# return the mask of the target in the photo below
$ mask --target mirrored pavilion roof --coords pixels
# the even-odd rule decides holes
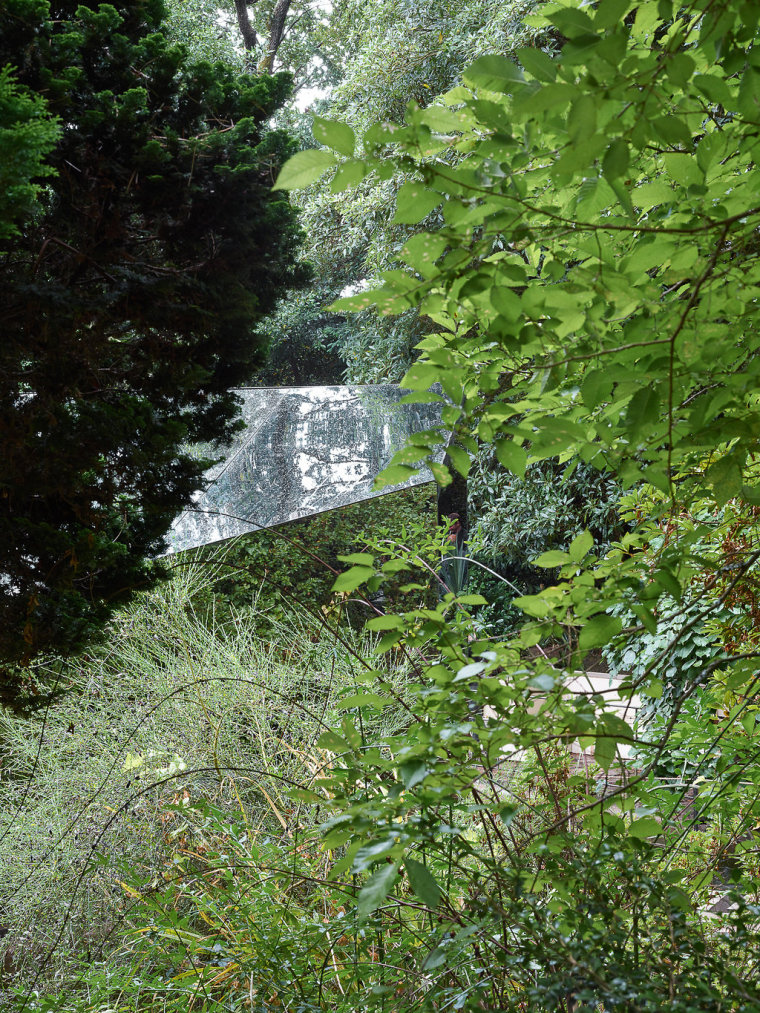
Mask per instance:
[[[169,552],[176,552],[334,509],[406,487],[433,481],[427,468],[404,483],[375,492],[372,488],[374,479],[411,434],[439,424],[441,403],[400,404],[406,391],[394,385],[238,389],[246,428],[226,448],[197,447],[204,456],[224,455],[224,460],[208,472],[209,486],[197,494],[193,505],[176,519],[168,535]]]

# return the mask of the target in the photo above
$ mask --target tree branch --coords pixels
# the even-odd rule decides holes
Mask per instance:
[[[248,5],[247,0],[234,0],[234,2],[238,25],[241,33],[245,50],[250,51],[256,48],[258,41],[256,33],[251,23],[248,13]]]
[[[277,52],[284,36],[285,22],[292,0],[277,0],[271,16],[269,41],[267,50],[259,65],[259,72],[272,73]]]

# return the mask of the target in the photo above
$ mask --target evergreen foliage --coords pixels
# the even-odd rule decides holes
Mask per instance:
[[[47,108],[41,96],[32,95],[17,86],[9,67],[0,67],[0,242],[18,232],[19,224],[35,210],[41,179],[51,174],[52,170],[43,160],[56,140],[60,132],[57,123],[47,115]]]
[[[289,90],[288,76],[240,78],[223,65],[188,65],[182,47],[168,45],[157,31],[165,12],[161,2],[147,0],[115,6],[32,0],[8,0],[0,8],[0,66],[7,65],[37,114],[43,96],[62,133],[47,161],[48,178],[37,215],[24,219],[2,253],[0,403],[3,451],[0,472],[0,658],[4,663],[23,662],[42,648],[73,650],[131,588],[155,579],[161,568],[144,560],[160,552],[165,529],[198,484],[205,463],[180,452],[182,442],[223,440],[236,425],[236,400],[228,389],[246,380],[256,363],[259,343],[252,328],[286,287],[299,284],[306,272],[294,265],[298,234],[288,202],[268,193],[290,142],[265,126]],[[7,668],[0,682],[5,700],[15,697],[18,677]]]

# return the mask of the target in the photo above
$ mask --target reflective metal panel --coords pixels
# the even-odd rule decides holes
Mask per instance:
[[[225,460],[206,473],[211,483],[205,491],[198,493],[193,506],[176,519],[167,537],[173,553],[365,500],[381,494],[433,480],[427,469],[403,484],[383,489],[380,494],[372,490],[373,480],[413,433],[439,424],[441,404],[399,404],[406,391],[394,385],[283,388],[247,388],[236,391],[243,399],[242,415],[247,426],[227,448],[198,448],[205,456],[224,454]]]

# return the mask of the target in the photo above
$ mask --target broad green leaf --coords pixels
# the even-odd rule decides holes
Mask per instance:
[[[597,30],[616,26],[623,21],[623,19],[628,12],[635,4],[635,0],[601,0],[595,8],[594,21],[594,29]]]
[[[335,165],[337,161],[335,155],[328,151],[321,149],[311,149],[294,154],[283,166],[273,188],[275,190],[281,189],[290,190],[303,188],[319,179],[330,167]]]
[[[443,254],[448,242],[442,237],[427,232],[418,234],[408,239],[401,252],[401,257],[411,267],[425,277],[431,277],[435,272],[434,262]]]
[[[489,291],[489,297],[492,305],[497,312],[506,319],[510,321],[517,321],[522,314],[522,308],[520,299],[510,288],[504,285],[492,285]]]
[[[399,190],[397,197],[397,209],[392,224],[417,224],[427,217],[429,213],[441,204],[442,196],[426,189],[422,183],[410,182],[404,184]]]
[[[530,679],[528,685],[530,688],[537,689],[543,692],[549,692],[555,687],[555,680],[553,677],[546,674],[540,674]]]
[[[575,537],[572,541],[569,547],[568,552],[570,559],[574,562],[580,562],[594,546],[594,541],[593,537],[589,531],[585,530]]]
[[[479,58],[464,71],[463,77],[466,83],[495,92],[506,93],[512,91],[515,85],[524,83],[524,77],[518,65],[508,58],[495,55],[487,55]]]
[[[708,74],[696,74],[692,80],[702,94],[712,102],[723,106],[725,111],[732,111],[737,108],[736,104],[737,100],[726,81],[722,78],[720,69]]]
[[[669,176],[677,183],[685,187],[704,184],[704,176],[694,156],[690,154],[670,153],[661,157]]]
[[[354,857],[352,865],[352,871],[356,873],[362,872],[366,870],[376,862],[378,858],[386,856],[397,844],[396,835],[383,838],[365,845],[359,848]]]
[[[527,464],[527,454],[519,444],[515,440],[509,439],[498,439],[494,445],[495,451],[498,459],[501,464],[520,478],[524,477]]]
[[[427,971],[435,969],[445,963],[447,958],[447,951],[445,947],[440,946],[433,949],[426,957],[421,966],[421,971]]]
[[[630,836],[639,839],[645,839],[659,836],[662,832],[662,826],[657,820],[651,817],[643,817],[633,821],[628,830]]]
[[[449,486],[453,480],[449,469],[444,465],[434,461],[430,463],[430,469],[437,484],[442,488]]]
[[[568,39],[575,39],[586,36],[591,36],[595,34],[593,22],[585,12],[573,7],[563,7],[558,10],[554,10],[547,13],[547,19],[558,28]]]
[[[662,204],[674,202],[675,194],[671,183],[664,178],[650,182],[646,182],[632,190],[630,196],[634,205],[644,210],[648,210]]]
[[[606,179],[610,182],[621,177],[627,172],[630,162],[629,146],[626,141],[621,138],[616,138],[609,146],[604,156],[602,164],[602,171]]]
[[[713,489],[716,500],[721,506],[730,499],[740,494],[743,480],[742,469],[738,460],[735,456],[729,454],[717,461],[708,468],[706,475],[706,479]]]
[[[528,615],[538,618],[547,618],[551,613],[551,609],[547,601],[539,595],[530,595],[517,597],[513,599],[513,604]]]
[[[571,557],[568,553],[558,550],[549,550],[536,557],[533,561],[533,565],[543,568],[551,568],[563,565],[571,561]]]
[[[332,586],[332,590],[338,592],[350,592],[355,590],[363,584],[374,575],[374,568],[367,566],[354,566],[338,576]]]
[[[399,773],[401,780],[405,787],[410,790],[423,780],[430,772],[429,766],[423,761],[416,760],[400,765],[399,769]]]
[[[569,136],[575,140],[582,137],[594,134],[596,130],[597,120],[597,100],[589,94],[582,94],[572,104],[568,115],[567,122]]]
[[[400,616],[393,615],[381,615],[369,619],[365,625],[367,629],[374,631],[383,631],[396,629],[403,630],[404,623]]]
[[[335,732],[327,731],[322,734],[318,740],[318,745],[323,749],[329,750],[336,753],[350,752],[350,747],[346,740],[339,736]]]
[[[472,462],[469,454],[463,449],[455,445],[450,445],[447,449],[447,455],[450,459],[452,464],[455,469],[462,477],[466,478],[469,472]]]
[[[587,372],[583,379],[581,386],[581,394],[586,405],[593,409],[608,398],[612,390],[613,380],[608,371],[598,369]]]
[[[622,630],[622,621],[620,617],[605,614],[593,618],[583,626],[579,635],[579,648],[584,652],[607,644]]]
[[[659,410],[659,395],[655,388],[649,386],[639,389],[629,403],[626,414],[626,425],[636,431],[643,425],[657,421]]]
[[[407,481],[418,474],[418,469],[402,464],[391,464],[382,471],[375,480],[374,487],[380,489],[390,485],[401,484]]]
[[[425,865],[410,857],[406,857],[403,862],[408,875],[410,886],[418,898],[428,907],[434,910],[438,907],[443,895],[441,890],[434,878]]]
[[[516,55],[526,70],[535,78],[540,81],[550,83],[556,79],[557,71],[556,62],[546,53],[540,49],[532,47],[524,47],[517,50]]]
[[[518,815],[519,810],[515,805],[509,804],[500,809],[499,816],[502,821],[507,828],[511,825],[516,815]]]
[[[594,745],[594,756],[597,763],[603,770],[608,770],[615,758],[616,754],[616,744],[614,738],[608,736],[600,732],[596,737]]]
[[[688,152],[692,147],[692,133],[686,124],[681,118],[674,116],[655,117],[650,123],[655,136],[666,144],[685,148]]]
[[[366,177],[369,172],[369,168],[364,161],[352,159],[339,165],[331,182],[330,187],[332,193],[339,193],[346,189],[352,188],[356,186]]]
[[[364,566],[374,566],[374,557],[368,553],[352,553],[347,555],[337,555],[337,559],[341,561]]]
[[[340,708],[372,707],[374,709],[382,709],[392,704],[391,700],[383,697],[378,694],[369,692],[355,693],[340,699]]]
[[[357,909],[360,920],[364,920],[381,905],[392,889],[397,878],[397,864],[385,864],[375,871],[359,893],[357,903]]]
[[[312,127],[314,137],[317,142],[331,148],[339,153],[349,157],[354,155],[356,144],[356,139],[353,129],[344,123],[315,116]]]

